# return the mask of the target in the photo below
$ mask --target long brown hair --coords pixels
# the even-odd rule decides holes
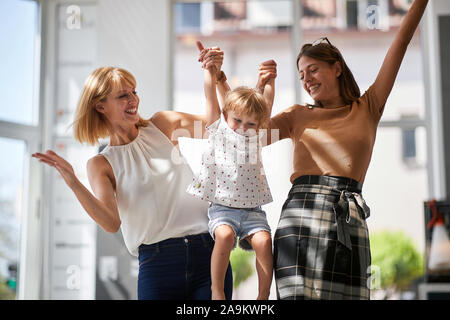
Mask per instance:
[[[340,93],[346,104],[350,104],[361,96],[360,90],[351,71],[347,65],[340,51],[325,38],[322,38],[327,40],[327,43],[311,44],[304,44],[300,52],[297,57],[296,64],[298,70],[298,63],[302,56],[306,56],[320,61],[327,62],[330,66],[337,62],[341,63],[342,70],[341,75],[338,77]],[[315,102],[321,104],[318,100]]]

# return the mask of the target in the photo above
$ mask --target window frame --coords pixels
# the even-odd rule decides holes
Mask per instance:
[[[42,133],[44,125],[43,117],[42,90],[42,58],[41,50],[42,36],[42,14],[41,1],[37,0],[30,0],[37,4],[37,13],[35,39],[34,61],[35,61],[33,73],[34,83],[33,82],[34,92],[39,93],[33,97],[33,107],[38,108],[38,117],[36,125],[23,124],[4,120],[0,120],[0,138],[5,138],[22,141],[26,144],[23,172],[24,181],[23,182],[24,190],[22,200],[22,218],[20,228],[19,258],[18,265],[16,299],[38,299],[40,290],[39,281],[41,273],[41,254],[42,244],[40,240],[42,235],[41,228],[41,197],[40,199],[42,175],[38,162],[32,159],[31,154],[39,149],[42,144]]]

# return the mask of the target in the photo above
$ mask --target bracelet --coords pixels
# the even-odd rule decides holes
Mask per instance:
[[[224,72],[222,71],[220,71],[220,73],[216,80],[216,84],[217,84],[221,82],[225,82],[227,79],[227,78]]]

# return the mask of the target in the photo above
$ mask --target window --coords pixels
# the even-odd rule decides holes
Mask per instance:
[[[404,160],[416,158],[416,129],[414,128],[412,129],[406,129],[402,130],[402,135],[403,155],[402,155]]]
[[[3,284],[6,280],[8,284],[8,289],[0,291],[7,295],[0,294],[0,300],[16,296],[16,286],[17,276],[14,271],[18,269],[20,244],[20,231],[22,216],[24,185],[24,169],[26,150],[26,144],[20,140],[0,138],[0,149],[5,156],[0,157],[0,280]]]
[[[26,252],[29,230],[33,230],[32,234],[40,235],[33,218],[28,220],[30,213],[36,209],[37,200],[33,191],[39,186],[38,175],[30,173],[30,152],[34,152],[40,140],[38,97],[39,88],[37,84],[39,63],[38,20],[38,5],[36,1],[4,0],[0,3],[1,22],[0,39],[2,46],[0,53],[0,93],[1,97],[0,116],[0,149],[2,153],[0,162],[0,287],[7,283],[7,288],[0,288],[1,295],[0,299],[11,299],[24,297],[24,292],[33,285],[25,281],[21,282],[22,277],[27,273],[36,277],[40,271],[37,261],[30,259],[24,263],[20,258]],[[35,251],[40,244],[35,243]]]
[[[201,15],[201,3],[178,3],[174,5],[175,13],[175,29],[177,33],[185,32],[200,31]]]
[[[37,65],[35,60],[37,19],[37,4],[33,1],[2,0],[0,3],[0,12],[2,13],[0,33],[0,42],[2,45],[2,50],[0,50],[0,70],[2,70],[0,77],[0,95],[2,99],[0,111],[0,120],[14,122],[29,125],[36,125],[38,121],[38,106],[36,102],[35,77],[36,73],[34,71]]]
[[[347,15],[347,28],[353,29],[358,27],[358,1],[353,0],[351,1],[347,1],[346,13]]]
[[[222,3],[214,3],[214,20],[242,20],[246,18],[246,2],[226,2]]]

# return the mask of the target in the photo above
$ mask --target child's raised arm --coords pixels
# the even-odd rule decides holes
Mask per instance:
[[[273,105],[275,92],[275,79],[277,75],[277,63],[273,60],[269,60],[260,64],[259,69],[258,82],[256,86],[258,90],[262,93],[267,104],[268,110],[268,116],[270,117]]]
[[[203,64],[204,72],[204,91],[206,99],[206,126],[209,126],[217,120],[220,116],[221,110],[218,101],[216,91],[217,69],[213,60]],[[201,42],[197,41],[197,45],[198,49],[202,52],[204,48]]]
[[[204,71],[204,89],[206,100],[206,126],[209,126],[217,120],[220,116],[221,110],[218,101],[216,91],[216,79],[217,79],[215,66],[210,67]]]
[[[225,73],[222,71],[221,71],[218,77],[216,82],[217,84],[217,89],[219,93],[219,100],[222,108],[224,107],[226,94],[230,91],[231,91],[231,89],[227,82],[227,79]]]
[[[268,111],[268,118],[270,118],[272,110],[274,100],[275,90],[275,78],[270,78],[267,82],[264,87],[263,96],[266,102]]]

